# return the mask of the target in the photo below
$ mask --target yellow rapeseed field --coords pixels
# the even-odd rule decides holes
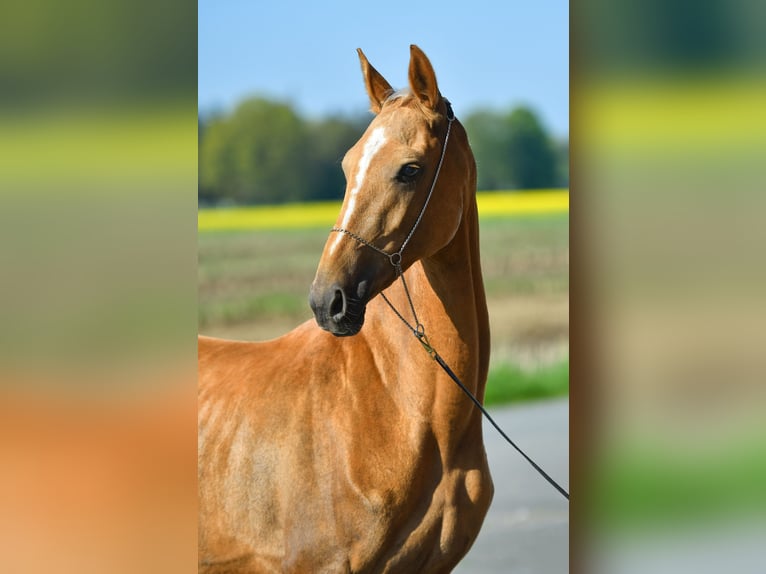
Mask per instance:
[[[243,230],[288,229],[332,226],[336,220],[341,206],[341,202],[330,202],[293,204],[273,206],[241,207],[200,209],[198,213],[198,228],[200,232],[210,231]],[[569,190],[540,190],[520,192],[481,192],[477,194],[480,217],[485,218],[504,217],[518,215],[564,213],[569,211]]]

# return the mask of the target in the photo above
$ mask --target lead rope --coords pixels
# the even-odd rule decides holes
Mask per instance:
[[[397,266],[396,270],[404,288],[415,322],[415,326],[406,320],[385,295],[381,291],[381,296],[397,316],[415,336],[426,351],[441,367],[445,372],[472,401],[491,424],[510,445],[529,462],[532,467],[556,489],[565,499],[569,500],[569,493],[552,478],[519,447],[502,429],[495,421],[481,403],[457,376],[429,342],[423,325],[419,322],[401,266]]]
[[[334,227],[331,231],[345,234],[360,243],[387,257],[394,268],[397,277],[401,280],[414,321],[414,326],[399,312],[384,293],[380,293],[383,299],[396,315],[414,335],[432,359],[436,361],[445,372],[479,409],[487,419],[507,442],[529,462],[532,467],[556,489],[564,497],[569,501],[569,494],[537,464],[515,444],[494,420],[481,403],[462,382],[433,347],[426,336],[424,325],[419,321],[411,295],[406,282],[401,264],[403,251],[421,221],[433,193],[445,155],[452,125],[455,116],[450,103],[445,98],[448,124],[443,147],[430,189],[425,202],[415,222],[398,251],[391,254],[377,247],[358,235],[345,229]]]

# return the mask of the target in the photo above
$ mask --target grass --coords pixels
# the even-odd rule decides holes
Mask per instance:
[[[296,296],[286,293],[273,292],[269,293],[258,294],[228,301],[218,301],[200,308],[199,323],[204,326],[213,325],[220,323],[229,324],[246,321],[255,321],[267,315],[294,316],[302,316],[305,305],[305,297],[300,302]]]
[[[311,317],[307,301],[308,292],[327,234],[327,229],[297,229],[293,230],[265,230],[242,232],[200,234],[198,241],[198,280],[199,324],[212,335],[217,327],[282,318],[296,324]]]
[[[628,440],[602,454],[590,480],[592,501],[589,505],[596,523],[604,528],[655,529],[660,525],[670,528],[726,516],[765,515],[766,509],[766,451],[763,436],[751,431],[751,435],[724,440],[719,444],[687,449],[671,448],[663,444],[637,444]]]
[[[311,316],[305,300],[324,244],[328,235],[327,229],[297,229],[263,230],[200,233],[198,241],[198,268],[200,323],[206,327],[276,317],[289,310],[291,320],[305,320]],[[565,214],[482,220],[481,234],[483,275],[490,306],[496,299],[522,295],[542,296],[567,294],[568,289],[568,218]]]
[[[569,223],[568,214],[554,214],[546,215],[482,219],[480,230],[482,269],[485,287],[488,297],[525,294],[568,293],[569,270]]]
[[[540,367],[532,370],[524,370],[515,365],[508,363],[502,363],[492,368],[488,377],[485,395],[485,404],[489,406],[500,404],[540,399],[567,395],[569,391],[569,360]]]

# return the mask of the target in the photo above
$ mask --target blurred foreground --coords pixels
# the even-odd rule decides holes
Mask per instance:
[[[4,268],[0,292],[0,546],[3,573],[193,572],[196,568],[196,416],[195,153],[195,110],[192,102],[146,104],[87,113],[81,110],[45,109],[45,116],[0,116],[0,148],[9,168],[0,174],[4,208],[0,212],[0,260]],[[164,161],[141,143],[147,140],[174,149]]]
[[[106,572],[196,572],[196,417],[196,397],[183,387],[156,380],[156,391],[118,399],[114,396],[76,397],[61,388],[44,393],[3,388],[0,392],[0,538],[3,572],[24,573],[70,572],[96,574]]]
[[[586,56],[573,97],[573,126],[581,151],[575,162],[580,167],[572,187],[583,191],[572,201],[573,249],[573,324],[572,353],[581,359],[572,371],[573,457],[575,461],[572,510],[578,520],[578,564],[587,571],[614,574],[641,572],[764,572],[763,533],[766,529],[766,318],[763,215],[766,209],[763,151],[766,147],[766,90],[764,36],[758,25],[766,15],[762,4],[747,2],[684,2],[647,4],[640,10],[624,11],[618,3],[588,2],[580,52]]]
[[[196,4],[74,0],[65,4],[14,1],[4,7],[0,31],[0,236],[0,480],[0,571],[17,574],[187,573],[196,571],[195,217],[196,213]]]

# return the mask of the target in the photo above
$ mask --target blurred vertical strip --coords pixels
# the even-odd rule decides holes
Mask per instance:
[[[766,148],[766,6],[748,1],[617,2],[586,0],[573,6],[572,167],[571,195],[573,300],[572,418],[597,422],[572,434],[587,438],[588,465],[573,478],[573,509],[581,527],[587,529],[585,564],[588,572],[765,572],[766,562],[762,548],[766,532],[766,303],[764,152]]]
[[[0,555],[4,572],[190,572],[196,569],[196,358],[197,4],[178,0],[164,2],[73,0],[64,3],[10,0],[0,19],[0,323]]]

